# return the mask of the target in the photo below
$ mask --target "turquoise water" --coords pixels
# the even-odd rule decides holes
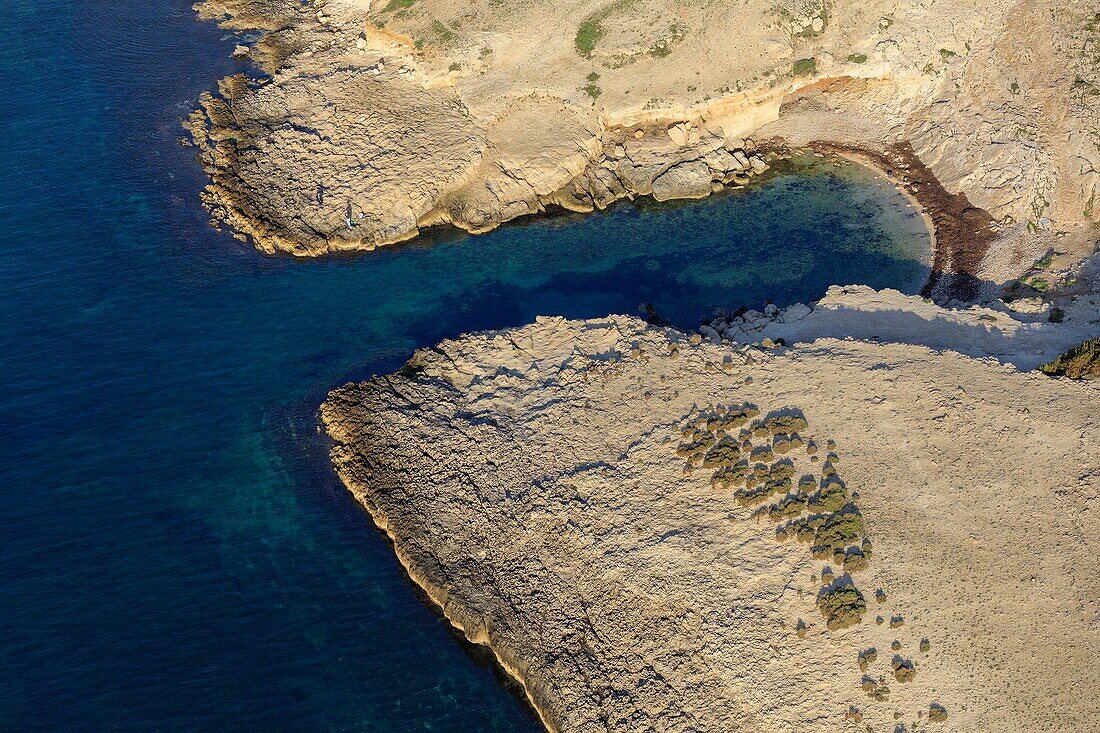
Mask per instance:
[[[538,724],[483,659],[460,644],[407,583],[386,544],[333,478],[316,427],[316,409],[327,390],[348,379],[395,369],[416,348],[469,330],[522,324],[538,314],[589,316],[636,311],[644,301],[672,322],[691,327],[715,308],[806,300],[843,281],[918,290],[925,270],[916,259],[926,245],[919,222],[889,187],[854,168],[817,167],[744,194],[683,206],[618,207],[610,214],[508,227],[481,238],[436,237],[435,247],[408,246],[367,256],[304,262],[265,257],[211,229],[196,201],[202,179],[191,150],[176,145],[180,121],[215,78],[239,69],[229,57],[234,39],[194,20],[189,1],[18,0],[0,5],[5,41],[0,47],[0,236],[4,246],[0,269],[0,521],[0,728],[7,730],[199,730],[534,731]]]

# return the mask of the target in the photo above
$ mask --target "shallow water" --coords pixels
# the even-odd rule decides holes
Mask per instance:
[[[926,240],[920,220],[888,185],[859,168],[822,164],[745,193],[687,205],[622,205],[605,215],[546,219],[477,237],[434,237],[436,246],[406,246],[365,256],[302,262],[262,256],[210,228],[196,198],[202,179],[192,151],[178,146],[179,122],[214,79],[240,69],[229,57],[234,39],[194,19],[189,0],[107,1],[16,0],[0,6],[6,37],[0,49],[0,232],[5,250],[0,269],[0,485],[3,489],[0,585],[0,729],[196,729],[513,731],[539,729],[527,710],[415,595],[386,545],[331,475],[316,428],[316,409],[326,390],[350,378],[393,370],[418,347],[465,331],[522,324],[539,314],[598,316],[653,304],[664,318],[689,328],[716,308],[818,298],[832,282],[920,289]]]

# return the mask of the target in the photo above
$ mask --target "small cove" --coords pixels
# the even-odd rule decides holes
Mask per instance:
[[[758,187],[685,204],[623,203],[602,214],[540,218],[474,237],[448,233],[362,256],[302,261],[261,255],[210,228],[197,200],[203,180],[192,151],[178,146],[179,122],[218,77],[240,70],[230,59],[234,38],[195,20],[189,1],[155,0],[141,4],[49,0],[11,4],[1,12],[14,37],[0,53],[0,84],[15,113],[0,120],[7,143],[0,155],[0,219],[7,255],[0,267],[2,469],[5,566],[0,589],[5,608],[0,646],[0,724],[11,729],[102,729],[538,730],[524,706],[499,685],[492,667],[471,657],[409,586],[390,550],[332,476],[316,428],[316,408],[326,391],[346,380],[394,370],[417,348],[470,331],[521,325],[542,314],[582,318],[639,311],[644,302],[675,325],[692,328],[716,309],[811,300],[837,282],[918,291],[927,273],[927,236],[920,217],[887,182],[864,168],[815,159]]]

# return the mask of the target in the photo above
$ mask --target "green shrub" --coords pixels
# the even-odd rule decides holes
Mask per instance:
[[[751,459],[755,461],[765,462],[769,462],[774,459],[774,454],[770,445],[756,447],[751,453]]]
[[[814,511],[829,512],[837,512],[849,502],[846,488],[842,481],[835,477],[827,477],[822,480],[820,490],[811,498],[810,505]]]
[[[769,512],[769,517],[773,522],[800,515],[805,510],[807,503],[807,496],[802,493],[792,493],[786,495],[781,499],[770,507]]]
[[[590,58],[597,44],[606,32],[598,18],[589,18],[581,23],[578,27],[575,38],[575,47],[578,54],[585,58]]]
[[[826,556],[845,551],[847,547],[855,542],[862,534],[864,530],[863,518],[859,511],[854,506],[848,505],[841,510],[825,517],[823,522],[816,532],[812,551],[815,556]]]
[[[795,416],[784,415],[773,418],[767,421],[766,426],[769,432],[773,435],[787,434],[799,432],[808,429],[808,422],[803,418]]]
[[[868,565],[868,558],[863,551],[857,548],[849,548],[846,552],[843,559],[843,568],[846,573],[855,573],[866,569]]]
[[[1100,377],[1100,338],[1095,338],[1087,341],[1071,349],[1050,362],[1039,367],[1040,371],[1051,376],[1065,376],[1072,379],[1094,379]]]
[[[772,464],[768,471],[768,479],[774,481],[779,481],[792,478],[795,472],[795,467],[792,461],[788,459],[782,459]]]
[[[702,468],[718,468],[731,466],[737,462],[740,457],[740,444],[735,440],[727,436],[716,442],[706,453],[703,459]]]
[[[750,470],[747,462],[742,461],[734,465],[726,467],[718,471],[712,476],[711,483],[712,487],[719,489],[727,489],[744,484]]]
[[[863,596],[848,577],[844,577],[830,588],[824,590],[818,595],[817,602],[818,609],[826,620],[826,627],[830,630],[837,630],[858,624],[866,610],[866,606]]]
[[[868,59],[867,55],[860,53],[854,53],[848,56],[848,61],[857,64],[864,64]]]
[[[811,57],[809,58],[799,59],[794,62],[792,72],[795,77],[813,76],[817,72],[817,62],[815,58]]]
[[[936,703],[931,703],[929,709],[928,718],[929,722],[937,723],[946,721],[948,717],[948,712],[944,707]]]

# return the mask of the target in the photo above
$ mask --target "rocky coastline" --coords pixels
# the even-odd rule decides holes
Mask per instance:
[[[214,218],[264,251],[306,256],[374,248],[414,237],[425,228],[446,224],[481,233],[513,219],[550,210],[591,211],[626,197],[699,198],[722,186],[739,186],[765,171],[768,146],[846,154],[892,175],[934,222],[937,243],[930,294],[971,299],[1016,277],[1051,247],[1078,261],[1092,250],[1100,153],[1090,141],[1100,126],[1100,113],[1074,90],[1095,76],[1086,59],[1066,55],[1074,43],[1092,43],[1084,2],[1047,13],[1035,4],[985,0],[971,8],[955,10],[834,3],[826,10],[780,8],[779,17],[757,0],[722,19],[722,27],[696,26],[693,12],[652,1],[643,13],[612,2],[577,27],[541,26],[543,9],[521,29],[503,9],[462,7],[440,0],[382,4],[337,0],[302,5],[285,0],[205,0],[199,13],[235,29],[260,29],[260,40],[239,50],[263,70],[262,78],[230,77],[204,99],[188,125],[212,182],[203,197]],[[719,29],[766,50],[758,57],[706,65],[705,45]],[[630,49],[646,37],[648,12],[684,18],[676,33],[639,55]],[[579,46],[593,23],[614,16],[621,26]],[[508,45],[526,34],[545,34],[545,52]],[[982,95],[983,115],[971,114],[975,95]],[[713,73],[715,88],[706,93],[698,84]],[[1003,91],[990,83],[1014,74]],[[632,98],[643,90],[652,97],[642,105]],[[984,58],[996,58],[1005,66],[992,69]],[[961,33],[971,40],[955,51]]]
[[[893,729],[991,731],[1014,725],[1032,731],[1092,730],[1095,719],[1087,670],[1099,648],[1095,591],[1084,561],[1100,539],[1100,522],[1089,502],[1097,490],[1095,387],[998,364],[1030,354],[1034,345],[1021,338],[1016,355],[963,354],[910,344],[815,338],[794,349],[717,342],[623,317],[580,322],[548,317],[522,329],[471,335],[418,352],[402,371],[333,390],[320,411],[340,478],[391,540],[409,575],[470,641],[489,646],[551,731],[662,730],[800,730]],[[871,310],[937,308],[897,293]],[[967,326],[967,315],[939,308],[941,316]],[[833,300],[869,299],[870,293],[836,293]],[[1006,322],[997,325],[1009,340],[1019,337]],[[1048,624],[1052,603],[1060,621]]]
[[[694,5],[662,0],[573,0],[520,6],[507,0],[204,0],[198,12],[232,29],[262,31],[238,50],[263,73],[226,78],[191,116],[188,129],[211,181],[202,197],[214,220],[264,252],[307,257],[384,247],[440,225],[482,233],[511,220],[556,209],[590,212],[626,198],[691,199],[758,181],[799,151],[849,158],[884,173],[923,211],[933,231],[932,274],[923,296],[836,286],[819,302],[718,315],[691,334],[620,315],[580,322],[547,317],[520,328],[466,335],[416,352],[401,371],[333,389],[319,410],[339,478],[387,536],[409,577],[469,641],[488,647],[551,731],[1100,731],[1092,668],[1100,649],[1100,587],[1089,563],[1100,545],[1097,384],[1043,376],[1034,369],[1095,334],[1100,312],[1097,235],[1100,218],[1100,63],[1100,19],[1084,0],[983,0],[962,4],[876,0],[753,0]]]

